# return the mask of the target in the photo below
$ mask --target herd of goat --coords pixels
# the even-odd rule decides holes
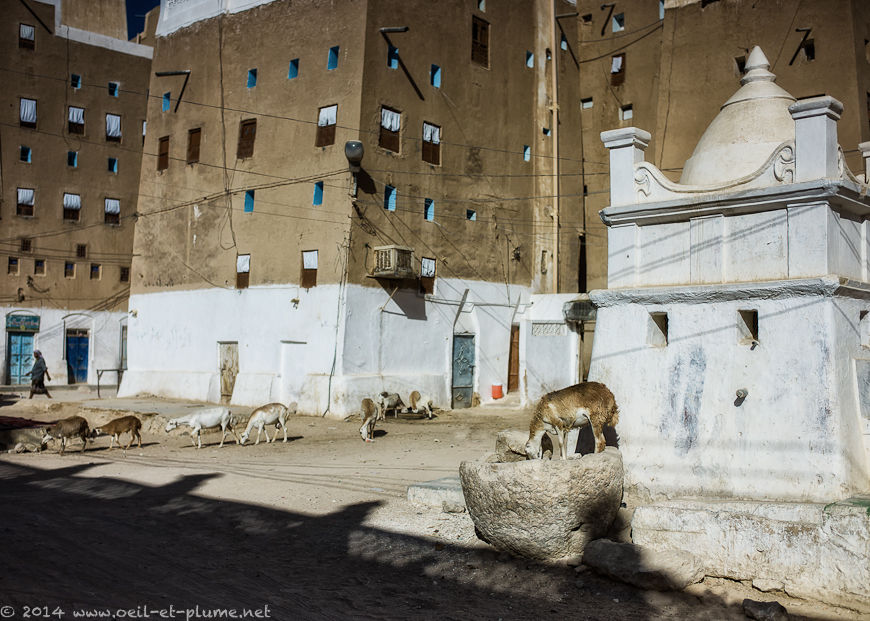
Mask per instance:
[[[544,395],[538,402],[532,414],[529,429],[529,439],[523,451],[528,459],[542,459],[542,438],[547,433],[558,436],[562,460],[576,456],[575,449],[581,428],[590,425],[595,441],[595,452],[602,452],[606,446],[602,428],[608,426],[615,427],[619,420],[619,411],[612,392],[603,384],[596,382],[584,382]],[[165,427],[166,433],[182,425],[189,425],[191,441],[195,447],[201,448],[202,429],[221,428],[221,448],[229,431],[239,444],[244,446],[255,428],[258,432],[255,444],[259,444],[261,432],[265,434],[268,443],[277,439],[277,429],[281,429],[287,442],[286,422],[289,416],[296,413],[298,403],[292,402],[287,406],[276,402],[259,407],[251,413],[244,433],[239,438],[234,427],[236,421],[227,407],[220,406],[199,409],[195,412],[170,420]],[[63,454],[68,439],[79,438],[83,441],[82,451],[86,450],[87,440],[102,435],[111,436],[110,449],[116,440],[121,447],[120,435],[127,432],[131,435],[125,451],[137,440],[141,449],[141,421],[135,416],[127,415],[90,429],[87,421],[80,416],[73,416],[58,422],[48,428],[42,440],[43,446],[51,439],[61,440],[60,453]],[[373,441],[375,424],[392,411],[396,418],[402,411],[433,418],[433,401],[414,390],[409,396],[409,406],[405,405],[398,393],[381,392],[377,403],[369,398],[363,398],[359,415],[363,421],[359,431],[361,438],[367,442]],[[267,426],[275,424],[275,437],[269,438]]]
[[[183,425],[190,427],[190,440],[197,449],[202,447],[202,430],[220,428],[222,435],[219,447],[223,446],[228,433],[235,437],[237,444],[244,445],[256,428],[257,434],[255,444],[259,444],[261,433],[265,435],[267,443],[276,440],[278,428],[283,431],[283,442],[287,442],[287,419],[297,411],[297,402],[292,402],[288,406],[278,403],[269,403],[254,410],[249,417],[245,430],[239,438],[234,426],[238,421],[226,406],[205,407],[186,415],[172,419],[165,425],[165,431],[169,432]],[[122,416],[107,423],[90,428],[88,421],[81,416],[75,415],[59,421],[46,428],[41,444],[45,446],[50,440],[60,440],[60,454],[64,453],[67,441],[78,437],[82,442],[82,453],[86,450],[87,442],[99,436],[110,436],[110,450],[116,441],[121,448],[120,435],[126,433],[130,435],[125,451],[136,441],[141,449],[141,420],[133,415]],[[398,393],[381,392],[377,403],[368,398],[363,399],[359,416],[364,420],[359,432],[365,442],[373,441],[375,424],[391,411],[397,417],[403,411],[426,415],[430,420],[434,416],[432,400],[423,398],[416,389],[409,396],[410,406],[406,407]],[[275,424],[275,435],[270,439],[267,426]]]

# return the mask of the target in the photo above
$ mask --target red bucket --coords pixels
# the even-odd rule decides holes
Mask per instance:
[[[492,396],[493,399],[501,399],[503,396],[503,384],[494,384],[491,386]]]

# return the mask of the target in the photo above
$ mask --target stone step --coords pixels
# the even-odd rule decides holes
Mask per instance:
[[[451,505],[465,506],[465,501],[459,477],[458,475],[414,484],[408,486],[407,495],[408,500],[414,503],[441,508],[445,501]]]

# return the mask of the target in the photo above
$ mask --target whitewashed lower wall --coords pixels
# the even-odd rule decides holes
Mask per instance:
[[[833,295],[839,284],[838,278],[808,280],[802,291],[800,281],[729,287],[690,287],[594,292],[591,298],[600,305],[589,379],[606,383],[613,391],[621,411],[617,432],[625,466],[627,491],[643,498],[657,499],[691,495],[828,502],[865,490],[870,470],[854,369],[856,358],[870,358],[859,337],[860,313],[870,309],[870,302],[858,296]],[[738,310],[757,309],[760,341],[755,347],[740,339]],[[649,345],[650,312],[668,312],[668,342],[665,348]],[[742,403],[737,401],[737,389],[747,389],[748,395]],[[870,291],[865,287],[858,292],[865,297]]]
[[[300,412],[344,416],[358,410],[362,397],[374,397],[381,391],[399,392],[405,398],[414,388],[431,397],[437,407],[450,408],[453,333],[470,332],[476,336],[475,389],[485,401],[490,399],[490,385],[507,382],[511,322],[518,303],[529,300],[526,288],[439,278],[435,295],[425,297],[412,290],[399,290],[391,297],[392,289],[357,286],[321,285],[308,290],[293,286],[234,290],[214,289],[133,295],[130,301],[129,368],[121,388],[122,396],[144,393],[214,402],[220,399],[218,342],[238,342],[239,370],[231,403],[257,406],[270,400],[298,402]],[[465,289],[469,292],[462,312],[457,316]]]
[[[68,383],[67,362],[65,358],[65,334],[67,328],[80,328],[89,330],[88,365],[88,384],[97,384],[97,369],[118,368],[121,361],[121,326],[127,324],[127,312],[86,311],[71,311],[60,309],[23,308],[8,306],[0,306],[5,328],[5,317],[11,313],[40,316],[40,331],[34,334],[34,349],[39,349],[45,358],[52,380],[47,383],[48,387]],[[5,382],[8,365],[8,333],[5,333],[0,344],[0,360],[2,360],[2,377]],[[115,373],[103,374],[102,383],[114,384],[116,380]]]
[[[580,381],[580,338],[576,328],[565,322],[562,305],[577,298],[577,294],[546,294],[531,296],[531,305],[524,314],[521,330],[521,366],[524,378],[526,402],[535,402],[546,393],[575,384]]]

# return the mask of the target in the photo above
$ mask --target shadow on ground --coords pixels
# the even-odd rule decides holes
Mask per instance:
[[[85,464],[47,471],[7,463],[0,465],[3,494],[0,511],[3,544],[0,554],[0,590],[7,605],[60,605],[69,613],[75,606],[114,609],[147,605],[151,607],[269,608],[274,619],[524,619],[544,617],[583,619],[698,617],[698,599],[682,594],[665,594],[653,605],[645,592],[586,573],[578,576],[572,568],[546,566],[507,557],[491,550],[471,549],[362,525],[377,503],[359,503],[322,517],[195,496],[196,488],[217,474],[189,475],[167,485],[153,487],[114,478],[82,476],[93,466]]]

